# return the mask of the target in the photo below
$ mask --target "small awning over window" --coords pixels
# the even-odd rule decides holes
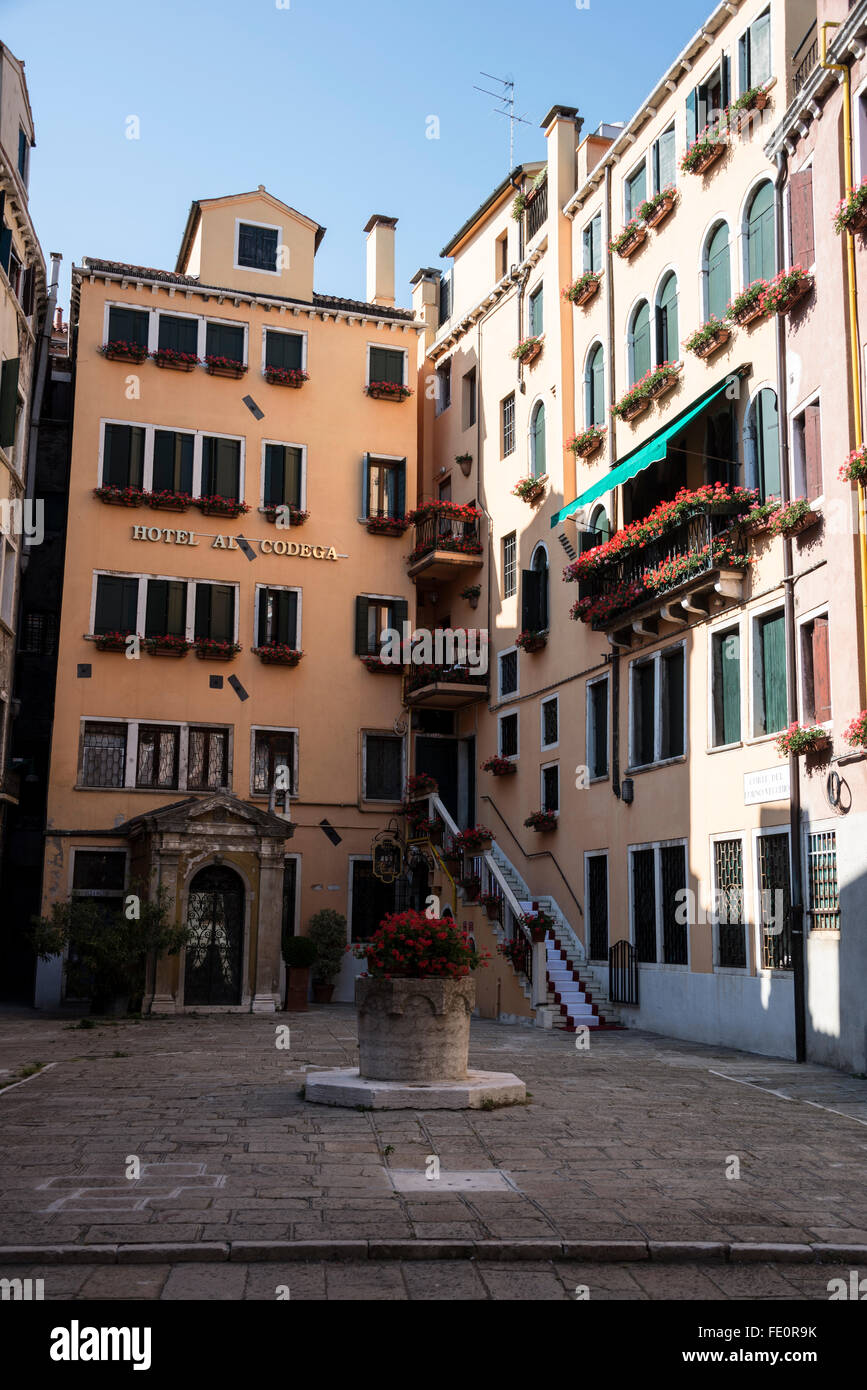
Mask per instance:
[[[566,518],[598,498],[630,480],[649,466],[659,462],[666,457],[669,442],[697,415],[726,389],[732,376],[727,376],[724,380],[702,395],[695,403],[682,413],[670,424],[623,459],[601,479],[572,502],[555,513],[550,524],[553,529]]]

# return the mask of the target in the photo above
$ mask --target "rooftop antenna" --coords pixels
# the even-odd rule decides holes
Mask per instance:
[[[509,123],[509,173],[515,168],[514,154],[515,134],[515,123],[521,123],[532,125],[532,121],[526,119],[526,114],[518,117],[515,113],[515,82],[511,76],[503,79],[482,71],[481,75],[503,86],[503,93],[496,93],[484,88],[474,85],[474,89],[495,98],[502,105],[496,108],[494,112],[507,116]]]

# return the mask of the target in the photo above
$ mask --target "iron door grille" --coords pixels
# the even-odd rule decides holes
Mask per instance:
[[[590,958],[596,960],[605,960],[608,954],[608,902],[607,879],[607,857],[603,855],[596,855],[588,859],[587,868],[587,895],[589,919],[589,932]]]
[[[685,892],[687,885],[686,848],[682,845],[662,847],[660,852],[662,889],[663,945],[663,959],[665,963],[684,965],[688,964],[688,922],[684,920],[685,906]]]
[[[656,924],[656,895],[654,853],[653,849],[633,851],[632,860],[632,903],[635,945],[638,962],[655,963],[657,959]]]
[[[760,895],[760,914],[762,925],[762,965],[764,969],[792,970],[790,869],[788,839],[787,834],[771,834],[758,837],[758,860]]]
[[[743,918],[743,853],[742,842],[738,839],[714,842],[714,854],[716,901],[715,906],[718,917],[718,965],[724,967],[745,968],[747,963],[746,942],[746,930]]]
[[[190,934],[186,948],[185,971],[185,1004],[190,1005],[238,1005],[241,1001],[244,901],[244,891],[240,880],[232,870],[212,865],[197,875],[190,889],[187,922]]]
[[[809,834],[808,843],[809,926],[811,930],[837,930],[840,926],[840,911],[837,869],[836,832],[831,830]]]

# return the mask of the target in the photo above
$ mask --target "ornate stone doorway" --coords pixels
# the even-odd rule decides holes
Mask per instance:
[[[190,939],[185,949],[185,970],[184,1001],[186,1007],[241,1004],[245,892],[243,883],[238,874],[226,866],[210,865],[196,873],[189,888],[187,920],[190,931]]]

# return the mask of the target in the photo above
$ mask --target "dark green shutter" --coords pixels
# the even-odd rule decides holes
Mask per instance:
[[[357,596],[355,603],[355,655],[363,656],[369,654],[368,621],[369,599],[365,596]]]
[[[286,502],[300,508],[302,491],[301,485],[302,479],[302,451],[298,448],[287,448],[285,452],[284,469]]]
[[[145,636],[149,637],[167,634],[168,628],[168,581],[151,579],[147,583]]]
[[[592,230],[593,222],[583,230],[582,238],[583,244],[583,271],[594,270],[592,256]]]
[[[198,350],[198,325],[197,320],[160,313],[158,325],[158,347],[196,355]]]
[[[593,746],[594,758],[592,772],[594,777],[607,776],[608,770],[608,681],[600,681],[591,686],[591,715],[593,722]]]
[[[751,203],[748,219],[748,243],[749,277],[750,282],[759,278],[770,279],[774,276],[775,254],[773,190],[771,182],[767,182],[760,187]]]
[[[126,341],[146,348],[148,343],[149,315],[147,311],[117,306],[109,308],[108,341]]]
[[[714,742],[717,746],[738,743],[741,738],[741,686],[740,635],[736,630],[716,637],[714,643],[714,709],[716,725]]]
[[[197,639],[210,637],[211,600],[212,585],[199,582],[196,586],[194,635]]]
[[[227,585],[211,585],[212,594],[211,601],[211,636],[214,640],[230,642],[234,642],[234,587]]]
[[[697,136],[698,125],[697,124],[697,90],[693,89],[687,96],[686,101],[686,132],[687,146],[694,142]]]
[[[269,639],[268,628],[268,608],[269,590],[261,587],[258,591],[257,628],[257,646],[261,647],[267,645]]]
[[[269,505],[279,506],[284,504],[285,497],[284,468],[285,454],[282,446],[268,443],[265,450],[264,504]]]
[[[785,618],[783,612],[761,619],[762,683],[764,726],[761,732],[768,734],[784,730],[787,722],[787,706],[785,648]]]
[[[120,576],[99,575],[97,581],[97,591],[94,630],[97,635],[112,631],[135,632],[136,626],[139,579]]]
[[[398,384],[403,384],[403,371],[404,359],[402,351],[377,347],[371,347],[370,352],[370,382],[388,382]]]
[[[230,360],[244,363],[244,329],[242,325],[212,323],[208,323],[206,331],[206,356],[223,356]]]
[[[661,758],[677,757],[683,754],[685,745],[684,674],[684,651],[682,647],[662,656],[662,737]]]
[[[522,570],[521,602],[522,612],[521,626],[522,630],[533,631],[541,630],[543,625],[542,604],[542,588],[543,574],[534,570]]]
[[[396,470],[396,478],[397,482],[396,489],[395,516],[403,517],[406,510],[406,459],[402,459]]]
[[[758,395],[755,409],[758,464],[758,482],[761,499],[765,500],[772,496],[779,497],[781,493],[781,472],[777,399],[774,390],[765,387]]]
[[[723,223],[717,229],[712,237],[708,251],[708,271],[707,308],[709,317],[713,316],[722,319],[726,311],[731,292],[730,267],[730,250],[727,224]]]
[[[369,475],[370,463],[370,457],[369,453],[365,453],[363,457],[362,486],[362,516],[366,518],[370,515],[370,479]]]
[[[730,79],[730,71],[731,63],[728,54],[723,54],[721,62],[721,107],[723,111],[729,105],[731,84]]]
[[[634,384],[643,378],[650,367],[650,319],[649,306],[645,300],[636,313],[633,320],[632,343],[632,359],[631,363],[632,377],[630,384]]]
[[[184,492],[191,495],[193,487],[193,458],[194,438],[191,434],[157,429],[155,433],[154,444],[153,479],[152,484],[154,491],[168,490]]]
[[[298,595],[296,591],[284,591],[282,597],[285,602],[286,613],[285,618],[286,643],[294,648],[300,647],[300,635],[298,625]]]
[[[297,370],[302,368],[303,340],[300,334],[269,330],[266,334],[266,349],[265,358],[266,366],[289,370]]]
[[[750,87],[749,75],[749,30],[738,40],[738,69],[739,91],[743,95]]]
[[[407,600],[395,600],[390,607],[390,625],[397,632],[402,642],[403,636],[403,624],[408,621],[408,610],[409,606]]]
[[[6,359],[3,363],[0,375],[0,446],[5,448],[14,444],[16,431],[17,397],[19,370],[19,357]]]

